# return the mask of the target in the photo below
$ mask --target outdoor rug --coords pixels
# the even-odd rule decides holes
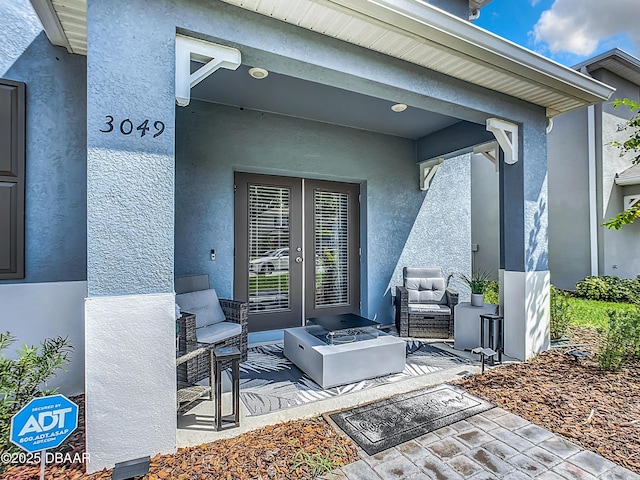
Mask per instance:
[[[385,400],[330,415],[331,419],[362,448],[367,454],[372,455],[430,432],[490,409],[495,406],[451,385],[444,384],[439,386],[396,396]]]
[[[404,380],[415,377],[474,362],[431,346],[426,343],[407,357],[406,367],[401,373],[365,380],[356,383],[330,388],[324,390],[285,357],[282,344],[248,348],[248,360],[240,364],[240,397],[252,416],[260,415],[305,404]],[[407,346],[412,349],[417,347],[417,342]]]

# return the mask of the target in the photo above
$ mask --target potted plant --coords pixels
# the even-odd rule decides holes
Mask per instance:
[[[461,275],[462,280],[468,285],[471,291],[471,305],[480,307],[484,305],[484,294],[490,282],[490,277],[488,273],[484,271],[473,271],[471,277],[464,274]]]

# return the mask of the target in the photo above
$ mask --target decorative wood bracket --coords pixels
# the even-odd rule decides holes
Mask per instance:
[[[505,155],[504,158],[505,163],[510,164],[515,164],[518,160],[518,145],[519,141],[518,136],[518,125],[496,118],[489,118],[487,121],[487,130],[494,134]]]
[[[426,191],[430,188],[430,184],[437,171],[440,167],[444,161],[444,158],[438,158],[438,159],[425,162],[419,164],[420,172],[420,190]]]
[[[626,195],[623,197],[624,203],[624,210],[628,210],[629,208],[633,207],[639,203],[640,203],[640,194],[634,194],[632,195]]]
[[[498,157],[497,152],[498,144],[499,143],[495,142],[488,143],[476,146],[473,151],[474,154],[481,154],[491,161],[495,166],[495,171],[498,172],[499,170]]]
[[[180,106],[187,106],[190,101],[190,92],[193,87],[220,68],[236,70],[241,63],[241,52],[237,49],[177,34],[175,49],[176,54],[175,77],[175,89],[176,103]],[[191,74],[191,61],[205,64]]]

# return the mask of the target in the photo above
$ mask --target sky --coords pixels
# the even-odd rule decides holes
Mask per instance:
[[[572,66],[606,51],[617,47],[640,59],[640,0],[493,0],[481,10],[480,17],[474,24],[567,66]]]

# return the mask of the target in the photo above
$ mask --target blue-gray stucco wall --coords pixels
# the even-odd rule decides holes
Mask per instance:
[[[176,275],[208,273],[212,285],[224,299],[233,294],[233,229],[234,216],[233,179],[235,170],[362,183],[362,221],[363,277],[363,313],[386,323],[391,323],[391,297],[387,288],[424,198],[418,187],[418,168],[415,163],[415,141],[397,137],[301,119],[196,101],[192,101],[188,107],[176,109],[176,232],[175,263]],[[208,256],[211,249],[216,249],[216,259],[213,263]]]
[[[52,46],[43,31],[40,23],[28,0],[0,0],[0,77],[26,83],[26,191],[25,279],[4,281],[0,283],[73,281],[86,280],[86,57],[68,54],[65,49]]]

